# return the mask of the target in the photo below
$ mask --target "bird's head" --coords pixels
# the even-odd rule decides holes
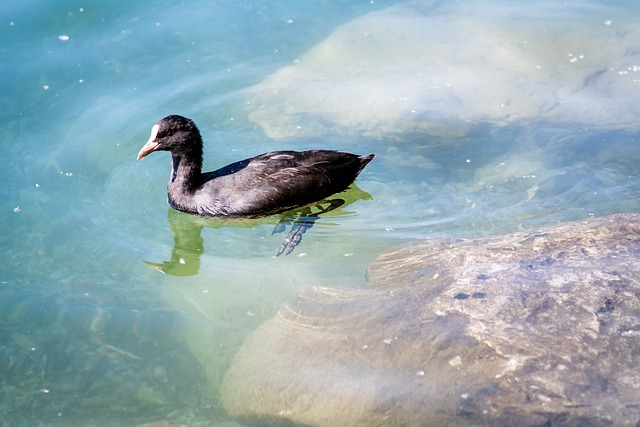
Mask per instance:
[[[165,117],[152,127],[149,139],[138,153],[137,157],[138,161],[154,151],[169,151],[175,155],[180,155],[194,152],[201,152],[202,148],[202,139],[198,129],[193,121],[185,117],[177,115],[170,115]]]

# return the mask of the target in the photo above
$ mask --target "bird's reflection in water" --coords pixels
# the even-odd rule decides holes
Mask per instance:
[[[143,262],[149,266],[165,274],[176,276],[189,276],[197,274],[200,268],[200,259],[204,251],[204,240],[201,235],[203,228],[218,228],[227,227],[252,228],[262,224],[274,223],[274,229],[272,234],[283,233],[290,224],[290,230],[280,247],[273,252],[277,256],[283,254],[288,255],[300,244],[304,233],[309,230],[320,217],[337,216],[352,214],[354,212],[344,211],[345,207],[359,200],[367,200],[372,198],[370,194],[359,189],[356,184],[352,184],[346,191],[337,194],[323,201],[288,212],[263,218],[254,218],[238,219],[207,217],[177,211],[169,207],[168,212],[168,221],[174,237],[174,241],[170,260],[158,263],[147,261]]]

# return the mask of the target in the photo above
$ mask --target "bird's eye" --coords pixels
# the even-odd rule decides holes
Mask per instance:
[[[158,131],[157,136],[156,136],[158,139],[163,138],[165,138],[172,135],[173,134],[173,130],[170,128],[160,128]]]

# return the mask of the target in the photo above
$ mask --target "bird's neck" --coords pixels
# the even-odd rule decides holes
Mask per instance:
[[[181,154],[172,154],[172,168],[168,186],[181,193],[192,193],[202,184],[201,179],[202,158],[197,156]]]

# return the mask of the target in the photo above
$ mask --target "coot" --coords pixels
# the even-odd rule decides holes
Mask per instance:
[[[138,161],[154,151],[170,151],[172,155],[172,167],[167,189],[169,204],[177,210],[201,215],[216,216],[252,217],[265,216],[287,211],[319,201],[346,189],[369,162],[374,158],[373,154],[363,156],[330,150],[290,151],[276,151],[263,154],[231,164],[212,172],[202,173],[203,143],[199,130],[192,120],[178,115],[169,115],[152,127],[150,138],[137,155]]]

